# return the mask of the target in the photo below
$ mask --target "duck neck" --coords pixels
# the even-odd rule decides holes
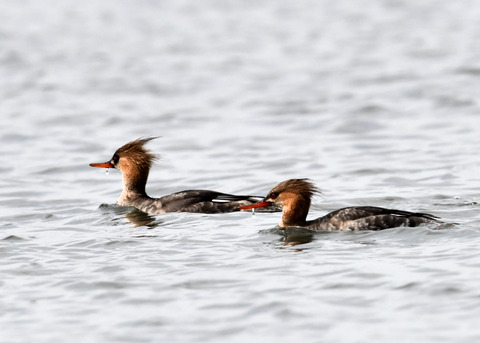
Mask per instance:
[[[306,220],[311,202],[309,198],[303,197],[301,195],[293,194],[283,202],[282,220],[279,225],[281,227],[293,227],[302,226],[306,225]]]
[[[149,171],[145,170],[141,171],[137,170],[126,173],[122,173],[123,183],[123,188],[122,193],[118,201],[118,204],[124,206],[134,206],[134,202],[140,198],[149,198],[146,192],[146,185],[148,177]]]

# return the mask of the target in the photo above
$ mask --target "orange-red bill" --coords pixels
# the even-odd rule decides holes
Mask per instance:
[[[239,206],[239,210],[243,210],[252,209],[263,207],[271,206],[272,203],[267,202],[263,201],[261,201],[254,204],[240,207]]]
[[[106,162],[102,163],[92,163],[88,164],[92,167],[107,168],[114,168],[114,165],[110,162]]]

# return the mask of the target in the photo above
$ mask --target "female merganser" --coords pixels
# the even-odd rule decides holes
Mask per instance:
[[[142,138],[128,143],[117,150],[109,161],[102,163],[91,163],[90,166],[104,168],[116,168],[122,173],[123,183],[123,190],[117,204],[123,206],[132,206],[142,211],[153,214],[159,214],[169,212],[182,212],[215,213],[238,211],[238,207],[253,204],[263,197],[256,196],[236,195],[227,194],[208,190],[188,190],[179,192],[159,198],[152,198],[146,194],[145,188],[150,169],[157,156],[145,149],[144,144],[157,137],[151,137],[149,138]]]
[[[298,227],[320,231],[353,230],[379,230],[403,226],[413,227],[423,223],[435,222],[439,223],[436,216],[424,213],[416,213],[405,211],[368,206],[354,207],[347,207],[331,212],[324,216],[313,220],[306,220],[310,206],[312,196],[320,192],[308,179],[290,179],[275,186],[263,200],[255,204],[240,207],[239,210],[245,210],[276,205],[283,208],[282,215],[282,219],[278,226],[285,228],[292,227]]]

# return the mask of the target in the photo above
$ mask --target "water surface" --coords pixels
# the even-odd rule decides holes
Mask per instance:
[[[356,342],[389,341],[473,342],[479,339],[480,291],[479,139],[480,7],[476,2],[400,1],[245,1],[162,2],[148,1],[84,2],[30,1],[0,3],[0,153],[3,159],[0,168],[0,336],[2,342],[292,342]],[[147,190],[153,197],[195,187],[233,193],[266,194],[276,183],[292,177],[309,177],[323,190],[310,211],[311,219],[343,206],[366,204],[432,213],[453,224],[441,229],[429,226],[356,233],[327,233],[293,236],[274,229],[280,215],[240,213],[213,215],[177,213],[153,216],[114,205],[121,191],[120,173],[89,168],[88,163],[107,160],[119,146],[140,136],[163,136],[148,145],[163,156],[151,172]]]

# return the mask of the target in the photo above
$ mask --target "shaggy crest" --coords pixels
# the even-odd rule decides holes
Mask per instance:
[[[143,165],[149,169],[154,161],[158,160],[158,156],[152,153],[144,147],[145,144],[154,139],[159,137],[149,137],[147,138],[140,138],[126,144],[118,149],[114,154],[117,155],[121,158],[127,156],[133,160],[137,162],[138,165]]]
[[[269,194],[276,193],[278,194],[286,192],[294,193],[299,194],[306,198],[311,199],[315,195],[319,194],[320,192],[312,182],[308,179],[304,178],[305,179],[292,179],[284,181],[280,183],[271,190]]]

